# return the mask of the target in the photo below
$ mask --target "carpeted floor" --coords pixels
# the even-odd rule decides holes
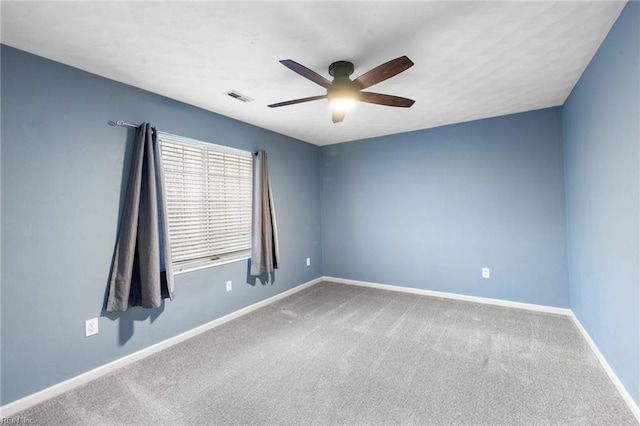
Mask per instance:
[[[323,282],[18,414],[41,425],[185,424],[398,424],[543,425],[547,424],[634,425],[638,424],[569,317]]]

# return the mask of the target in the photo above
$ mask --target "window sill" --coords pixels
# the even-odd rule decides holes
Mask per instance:
[[[229,257],[213,261],[212,260],[198,261],[191,262],[178,265],[173,265],[173,274],[174,276],[203,269],[214,267],[236,262],[243,261],[250,259],[250,254],[244,254],[240,256]]]

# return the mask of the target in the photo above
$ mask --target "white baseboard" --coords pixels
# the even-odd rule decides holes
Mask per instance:
[[[125,366],[182,342],[190,338],[214,328],[302,290],[322,281],[322,277],[320,277],[238,310],[219,318],[156,344],[150,346],[74,377],[0,407],[0,419],[10,417],[17,413],[88,382],[103,376]]]
[[[571,315],[571,310],[568,308],[563,308],[503,300],[451,293],[393,285],[382,284],[341,278],[322,276],[323,280],[337,283],[367,287],[371,288],[415,294],[479,303],[529,310],[565,315]]]
[[[606,359],[574,313],[571,311],[570,317],[589,345],[614,385],[636,418],[636,419],[640,424],[640,407],[635,402],[611,367],[606,360]]]
[[[333,277],[323,276],[321,280],[344,284],[416,294],[437,297],[501,306],[523,309],[565,315],[570,317],[589,345],[606,372],[608,376],[640,424],[640,409],[610,366],[590,336],[584,328],[571,309],[554,307],[495,299],[471,296],[406,287],[339,278]]]

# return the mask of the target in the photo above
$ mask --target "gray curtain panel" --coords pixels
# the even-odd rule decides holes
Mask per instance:
[[[136,140],[124,208],[112,267],[106,311],[125,311],[131,306],[141,306],[145,308],[155,308],[160,306],[163,298],[174,299],[174,288],[166,210],[166,200],[164,190],[164,177],[156,131],[150,124],[146,123],[137,128]]]
[[[279,265],[279,251],[275,210],[268,171],[267,152],[261,151],[253,156],[253,183],[252,248],[250,274],[256,276],[267,273],[272,273]]]

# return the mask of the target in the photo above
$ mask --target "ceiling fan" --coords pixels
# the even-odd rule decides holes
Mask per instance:
[[[332,82],[317,73],[290,59],[279,61],[293,71],[328,90],[326,95],[314,96],[267,105],[271,108],[279,107],[323,99],[328,99],[332,112],[332,119],[333,123],[341,122],[345,117],[347,110],[351,108],[356,101],[396,107],[411,107],[415,101],[410,99],[391,95],[369,92],[363,92],[362,90],[388,79],[404,71],[415,64],[406,55],[387,62],[372,69],[354,80],[349,79],[354,70],[354,65],[347,61],[340,61],[332,63],[329,67],[329,74],[334,77]]]

